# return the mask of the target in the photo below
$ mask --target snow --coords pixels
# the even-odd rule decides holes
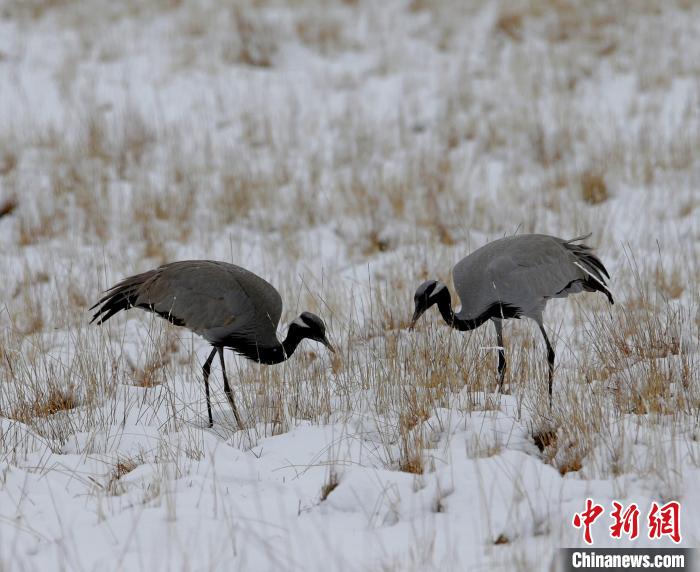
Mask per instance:
[[[644,520],[652,502],[681,501],[683,548],[697,545],[700,535],[699,343],[700,184],[698,86],[697,7],[659,3],[656,9],[589,8],[585,1],[554,9],[483,2],[346,2],[320,8],[311,1],[230,7],[216,1],[113,5],[97,0],[87,3],[9,2],[0,12],[0,203],[15,197],[18,207],[0,220],[0,568],[15,570],[473,570],[552,569],[561,548],[585,546],[571,519],[590,497],[607,509],[593,527],[594,547],[674,547],[672,540],[647,538]],[[213,367],[214,427],[208,429],[200,368],[210,349],[202,339],[134,309],[101,326],[89,325],[89,308],[114,281],[167,261],[195,258],[227,260],[259,273],[280,290],[285,306],[280,333],[304,309],[323,317],[337,355],[307,341],[287,363],[265,368],[227,354],[227,368],[247,429],[238,430],[221,388],[220,369]],[[613,308],[599,295],[583,294],[548,304],[545,323],[558,352],[553,409],[547,407],[544,351],[538,332],[526,321],[505,325],[509,388],[505,395],[494,394],[496,350],[491,325],[468,334],[449,331],[433,310],[409,333],[413,291],[425,278],[448,280],[457,260],[494,238],[521,231],[572,237],[589,233],[612,277]],[[641,507],[640,538],[614,540],[608,533],[612,500]],[[603,176],[607,194],[598,204],[582,197],[586,174]],[[55,393],[73,396],[73,405],[47,412],[40,405]]]

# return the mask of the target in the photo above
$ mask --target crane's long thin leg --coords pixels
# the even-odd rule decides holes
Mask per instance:
[[[211,364],[216,354],[217,350],[216,348],[213,348],[211,352],[203,366],[203,373],[205,388],[206,399],[209,423],[209,427],[213,427],[213,420],[211,406],[210,395],[210,391],[208,379],[210,374],[210,370]]]
[[[551,408],[552,398],[552,393],[553,375],[554,369],[555,353],[550,343],[542,323],[538,323],[541,332],[544,338],[546,344],[547,350],[547,354],[549,370],[548,379],[548,386],[550,406]]]
[[[234,399],[232,391],[227,378],[225,367],[224,357],[223,352],[223,348],[219,346],[218,351],[223,375],[224,389],[226,394],[233,411],[235,419],[240,429],[244,429],[244,426],[239,415]]]
[[[506,364],[503,340],[503,335],[502,320],[498,319],[494,319],[493,321],[497,336],[497,345],[499,346],[498,355],[498,364],[499,386],[499,392],[503,392],[503,386],[506,368]]]

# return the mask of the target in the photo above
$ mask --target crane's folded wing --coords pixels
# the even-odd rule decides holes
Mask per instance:
[[[234,265],[210,261],[183,261],[166,265],[154,270],[152,275],[141,283],[132,305],[150,310],[178,325],[184,325],[215,344],[234,334],[252,333],[263,342],[276,340],[276,330],[282,310],[282,299],[274,288],[257,275]]]

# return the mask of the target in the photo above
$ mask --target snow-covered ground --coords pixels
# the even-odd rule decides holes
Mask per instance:
[[[681,547],[700,541],[700,158],[700,6],[693,2],[457,1],[242,2],[6,0],[0,3],[0,540],[0,570],[551,570],[560,548],[585,545],[572,519],[590,497],[607,510],[593,527],[594,547],[667,547],[674,542],[647,538],[645,518],[652,502],[681,501]],[[209,349],[200,338],[135,309],[101,326],[89,325],[89,307],[118,279],[165,262],[191,258],[217,259],[243,265],[277,286],[284,300],[283,327],[304,309],[324,317],[336,355],[308,341],[282,366],[258,366],[228,353],[227,368],[248,429],[238,431],[222,390],[219,367],[214,367],[215,426],[208,429],[200,369]],[[526,231],[572,237],[587,234],[612,275],[613,307],[601,295],[583,294],[550,303],[544,319],[558,354],[553,407],[547,406],[545,349],[532,321],[510,321],[505,328],[508,392],[496,395],[495,335],[488,325],[465,335],[448,329],[433,310],[409,333],[415,287],[428,277],[450,281],[450,269],[460,258],[494,238]],[[635,541],[611,539],[608,530],[612,500],[641,508],[640,535]]]

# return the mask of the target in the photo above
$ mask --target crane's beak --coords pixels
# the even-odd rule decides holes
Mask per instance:
[[[413,331],[418,320],[422,315],[424,312],[424,310],[416,309],[413,315],[411,322],[409,326],[409,331]]]
[[[325,337],[321,340],[319,340],[322,344],[328,348],[331,353],[335,353],[335,350],[331,343],[330,343],[326,337]]]

